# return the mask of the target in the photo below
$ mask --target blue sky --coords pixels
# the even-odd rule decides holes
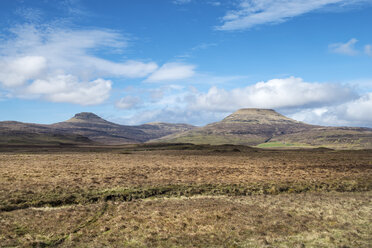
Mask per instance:
[[[295,119],[315,124],[329,125],[372,126],[372,0],[319,0],[315,1],[295,0],[135,0],[64,0],[0,0],[0,120],[14,120],[26,122],[51,123],[65,120],[79,112],[93,112],[111,121],[131,125],[157,121],[203,125],[220,119],[240,108],[272,108]]]

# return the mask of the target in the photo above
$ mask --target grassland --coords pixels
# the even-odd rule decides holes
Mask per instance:
[[[337,151],[326,149],[284,150],[271,150],[229,145],[218,146],[179,144],[150,144],[110,147],[0,147],[0,247],[45,247],[50,246],[73,247],[270,247],[372,247],[372,238],[372,154],[371,150]]]
[[[265,142],[267,143],[263,143],[256,146],[259,148],[291,148],[289,147],[296,148],[315,148],[307,144],[299,143],[295,143],[277,142]]]
[[[259,144],[268,139],[257,135],[245,135],[245,136],[222,134],[217,135],[215,134],[207,134],[199,133],[196,131],[189,134],[176,134],[168,136],[163,137],[157,140],[162,142],[175,143],[181,143],[204,144],[220,145],[227,144],[233,144],[252,145]]]

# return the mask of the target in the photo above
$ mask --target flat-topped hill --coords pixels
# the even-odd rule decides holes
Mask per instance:
[[[223,119],[221,122],[227,123],[232,122],[239,122],[255,124],[270,124],[270,125],[278,123],[278,124],[287,123],[299,123],[299,122],[282,115],[271,109],[262,109],[250,108],[246,108],[244,109],[240,109]]]
[[[372,148],[372,129],[363,128],[327,127],[312,125],[297,121],[287,117],[271,109],[244,108],[236,111],[222,120],[214,123],[179,134],[174,134],[160,138],[158,141],[167,142],[179,142],[199,144],[230,144],[251,145],[282,146],[326,146],[336,148]]]
[[[93,113],[87,112],[82,112],[75,115],[75,116],[70,119],[64,122],[73,123],[80,123],[84,122],[93,123],[109,123],[109,122],[103,119],[97,115]]]

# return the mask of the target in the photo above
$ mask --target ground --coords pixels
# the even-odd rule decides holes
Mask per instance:
[[[221,146],[203,146],[172,144],[160,145],[133,145],[110,147],[0,147],[0,238],[0,247],[44,247],[48,246],[77,247],[372,247],[372,150],[338,151],[326,149],[274,150],[225,145]]]

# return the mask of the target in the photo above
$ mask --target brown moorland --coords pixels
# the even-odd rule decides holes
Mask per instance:
[[[38,247],[53,246],[72,247],[76,246],[89,247],[155,247],[263,247],[370,247],[372,243],[371,229],[372,217],[372,154],[371,150],[339,151],[328,149],[272,150],[228,145],[216,146],[183,144],[149,144],[107,147],[0,147],[0,224],[0,246],[31,246]]]

